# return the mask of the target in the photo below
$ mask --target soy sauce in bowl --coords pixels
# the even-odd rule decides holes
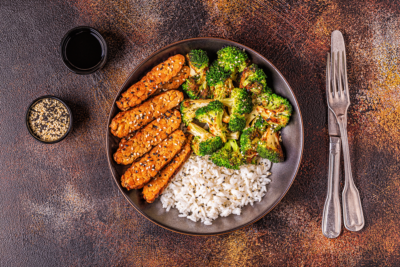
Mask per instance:
[[[89,74],[94,72],[104,66],[107,54],[107,46],[105,40],[98,31],[90,27],[82,26],[84,27],[78,27],[71,30],[65,35],[61,43],[61,54],[65,65],[73,72],[79,74]]]

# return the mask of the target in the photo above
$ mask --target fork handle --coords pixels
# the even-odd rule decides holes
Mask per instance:
[[[350,158],[349,151],[347,132],[347,115],[338,115],[337,119],[340,130],[342,141],[343,155],[344,159],[345,175],[345,183],[342,195],[343,208],[344,224],[346,228],[351,231],[357,231],[361,230],[364,226],[364,219],[360,196],[358,191],[354,183],[352,175]]]
[[[324,235],[329,238],[335,238],[339,236],[342,228],[341,208],[339,196],[339,172],[340,162],[341,142],[339,137],[330,137],[329,158],[328,183],[328,188],[327,195],[324,207],[322,221],[322,231]]]

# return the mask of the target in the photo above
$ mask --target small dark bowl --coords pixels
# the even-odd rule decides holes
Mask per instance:
[[[52,144],[57,143],[63,140],[70,132],[72,128],[73,122],[72,112],[65,102],[58,98],[54,96],[50,95],[47,95],[37,98],[30,103],[26,112],[25,121],[28,131],[33,138],[42,143],[47,144]],[[35,135],[29,125],[29,113],[33,105],[40,100],[47,98],[51,98],[56,100],[62,103],[66,108],[68,112],[69,116],[69,126],[67,131],[63,136],[58,139],[54,141],[47,142],[40,139]]]
[[[154,223],[166,229],[176,232],[189,235],[214,235],[228,233],[253,223],[262,218],[278,204],[288,191],[294,180],[300,165],[303,151],[303,124],[299,106],[290,85],[276,67],[260,54],[248,47],[232,41],[218,38],[204,37],[179,41],[162,48],[151,55],[136,66],[127,79],[116,96],[109,115],[106,132],[106,149],[107,157],[113,178],[120,191],[129,203],[142,215]],[[125,91],[133,84],[139,80],[156,65],[164,61],[172,55],[181,54],[186,55],[191,49],[202,49],[207,52],[211,62],[216,59],[216,52],[229,44],[245,50],[253,63],[257,64],[266,72],[268,79],[268,85],[278,94],[283,96],[289,100],[293,107],[293,112],[290,122],[282,131],[283,144],[286,154],[285,162],[272,165],[271,182],[268,186],[268,191],[261,201],[244,207],[241,215],[230,215],[226,217],[220,217],[211,223],[213,225],[205,225],[200,222],[194,222],[186,218],[178,217],[178,210],[174,208],[168,212],[163,208],[159,198],[150,204],[144,201],[140,190],[127,190],[121,186],[120,178],[130,165],[119,165],[113,160],[113,155],[118,148],[120,139],[111,134],[108,126],[116,115],[120,111],[115,103],[121,95]]]
[[[87,26],[80,26],[75,28],[74,28],[67,32],[62,39],[60,46],[60,53],[64,63],[67,68],[73,72],[77,74],[84,75],[93,73],[100,69],[105,65],[107,58],[108,50],[106,41],[103,37],[98,31],[91,27]],[[84,69],[74,66],[68,59],[66,55],[66,47],[71,37],[81,32],[89,32],[93,34],[98,40],[101,46],[103,56],[101,60],[97,64],[92,67]]]

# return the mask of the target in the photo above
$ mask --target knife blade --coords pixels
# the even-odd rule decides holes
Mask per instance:
[[[333,136],[340,137],[340,130],[338,125],[337,120],[335,116],[332,111],[328,108],[328,130],[329,136]]]
[[[345,48],[343,36],[340,31],[336,30],[332,32],[331,37],[331,55],[335,54],[339,51],[345,51]],[[328,108],[328,131],[330,136],[340,136],[340,131],[338,123],[336,118],[332,111]]]

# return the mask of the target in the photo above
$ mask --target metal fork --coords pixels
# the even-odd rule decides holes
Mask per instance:
[[[327,76],[329,75],[328,79],[331,81],[327,87],[328,106],[335,116],[337,120],[341,134],[343,155],[344,159],[345,175],[345,184],[342,195],[343,210],[344,224],[346,228],[351,231],[360,231],[364,226],[364,217],[359,193],[354,183],[352,175],[347,133],[347,111],[350,104],[349,92],[347,79],[346,58],[345,51],[332,52],[330,65],[328,62]]]

